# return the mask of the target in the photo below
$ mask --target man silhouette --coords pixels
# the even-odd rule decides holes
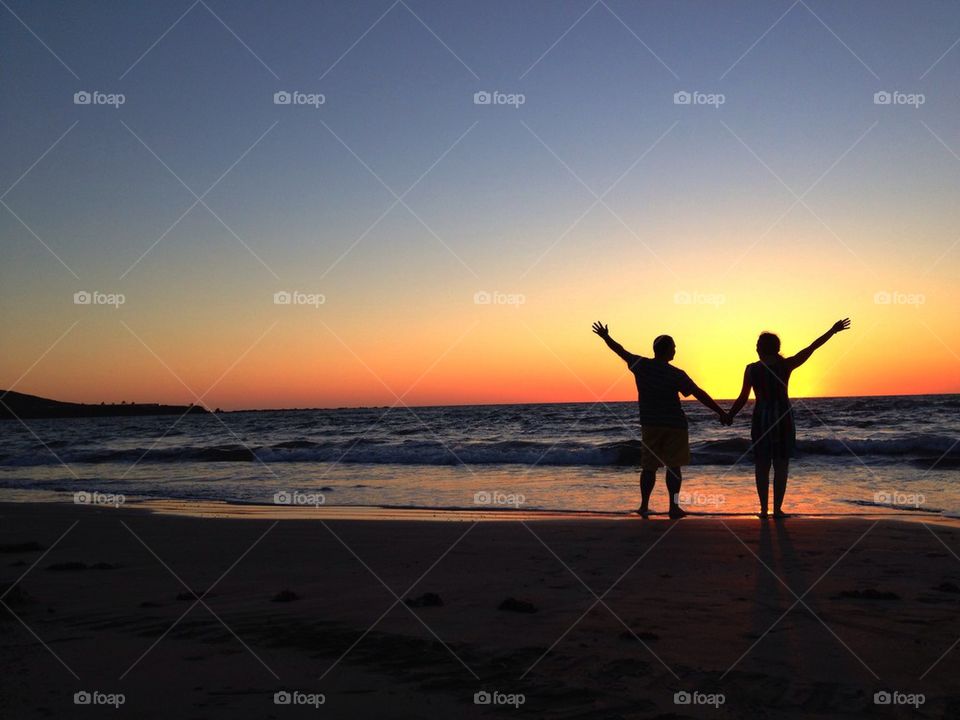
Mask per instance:
[[[688,424],[678,394],[686,397],[691,395],[717,414],[723,424],[730,425],[731,421],[727,413],[682,370],[670,364],[676,353],[675,341],[669,335],[660,335],[653,342],[654,358],[647,358],[631,353],[610,337],[607,326],[595,321],[592,330],[603,339],[609,348],[624,360],[635,377],[638,394],[642,446],[641,457],[641,504],[637,512],[645,518],[649,513],[649,500],[656,482],[657,469],[666,465],[666,483],[669,495],[669,516],[674,519],[687,515],[679,505],[678,498],[682,482],[681,467],[690,463]]]

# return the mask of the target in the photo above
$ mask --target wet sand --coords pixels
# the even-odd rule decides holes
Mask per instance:
[[[779,524],[741,517],[692,518],[677,522],[656,518],[397,510],[194,505],[189,516],[173,502],[137,507],[95,507],[53,503],[0,503],[0,631],[0,718],[91,717],[99,713],[141,718],[428,717],[662,718],[669,717],[956,717],[960,712],[960,650],[950,650],[960,635],[960,528],[931,518],[907,523],[883,517],[793,518]],[[874,705],[874,693],[885,690],[926,696],[919,709]],[[123,693],[121,708],[76,706],[75,692]],[[475,705],[474,694],[483,691],[523,695],[523,706]],[[297,690],[323,706],[275,705],[274,693]],[[677,692],[701,693],[696,699],[724,699],[720,706],[675,704]]]

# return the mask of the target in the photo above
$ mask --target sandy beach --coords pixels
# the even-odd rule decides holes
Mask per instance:
[[[746,518],[691,518],[681,521],[546,516],[482,522],[466,513],[445,521],[404,520],[402,513],[343,518],[196,517],[142,508],[8,503],[0,506],[4,616],[2,622],[2,717],[93,717],[98,711],[140,718],[427,717],[526,716],[556,718],[956,716],[960,703],[955,680],[960,656],[950,651],[960,633],[956,612],[960,606],[960,530],[955,524],[893,521],[885,518],[803,519],[764,524]],[[885,690],[904,703],[923,695],[923,705],[876,706],[874,694]],[[75,693],[86,691],[96,708],[75,705]],[[475,693],[491,692],[492,704],[475,704]],[[277,692],[290,692],[291,705],[274,704]]]

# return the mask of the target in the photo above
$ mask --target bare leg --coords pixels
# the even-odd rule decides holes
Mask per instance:
[[[641,504],[638,513],[645,516],[649,513],[649,501],[656,482],[656,470],[649,470],[643,469],[641,473],[640,483],[641,487]]]
[[[779,459],[773,462],[774,472],[774,517],[788,517],[783,511],[782,506],[786,490],[789,466],[789,459]]]
[[[760,506],[760,511],[759,515],[761,519],[765,519],[768,515],[769,479],[769,474],[771,466],[771,462],[770,458],[757,455],[755,462],[755,471],[756,485]]]
[[[670,509],[669,513],[671,518],[676,519],[687,515],[680,507],[677,501],[677,497],[680,491],[682,482],[681,467],[672,467],[667,469],[666,476],[666,482],[669,494]]]

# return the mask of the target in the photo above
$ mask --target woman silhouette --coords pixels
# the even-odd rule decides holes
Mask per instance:
[[[733,419],[746,404],[752,388],[756,400],[751,422],[751,448],[754,453],[756,484],[760,505],[759,517],[765,520],[768,516],[769,475],[771,464],[774,470],[774,518],[789,517],[782,510],[789,468],[789,459],[793,456],[796,440],[794,417],[788,394],[788,384],[791,373],[809,359],[811,355],[834,335],[850,327],[850,319],[844,319],[837,322],[824,334],[803,350],[791,357],[785,359],[780,353],[780,338],[771,332],[760,333],[756,347],[759,361],[746,365],[741,392],[728,414]]]

